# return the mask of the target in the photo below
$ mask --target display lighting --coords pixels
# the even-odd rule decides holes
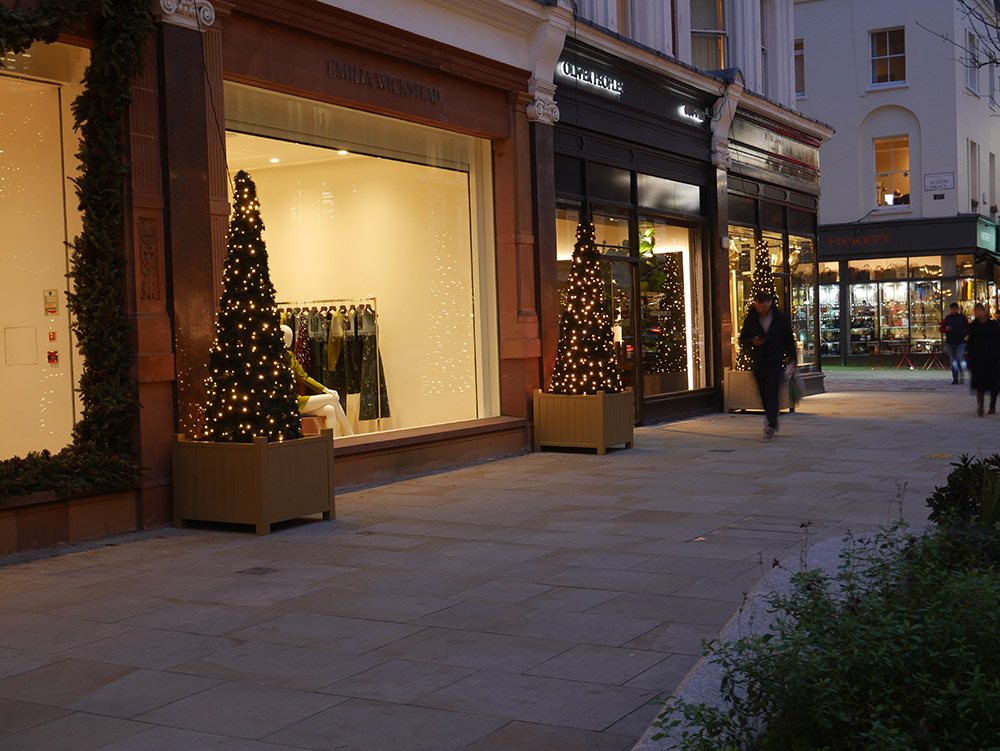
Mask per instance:
[[[286,362],[274,290],[269,273],[266,248],[261,234],[264,229],[254,183],[246,172],[240,170],[235,177],[233,207],[223,271],[223,289],[216,327],[216,337],[209,359],[210,375],[206,382],[208,397],[204,411],[206,439],[213,441],[251,443],[256,435],[279,441],[302,436],[292,373]]]
[[[615,360],[613,336],[600,271],[600,261],[596,246],[594,224],[582,219],[578,226],[571,267],[565,292],[565,306],[560,319],[560,329],[556,361],[550,387],[555,394],[595,394],[599,391],[614,393],[624,390]]]
[[[770,295],[772,299],[776,299],[776,294],[773,271],[771,263],[771,255],[766,241],[762,239],[756,242],[755,263],[751,281],[751,290],[746,302],[745,317],[753,307],[757,294],[764,293]],[[741,370],[751,370],[753,366],[751,357],[740,344],[734,369]]]

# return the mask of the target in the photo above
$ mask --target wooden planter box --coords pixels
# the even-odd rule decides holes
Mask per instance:
[[[254,443],[221,443],[186,440],[182,434],[173,437],[173,502],[175,526],[183,527],[186,521],[192,520],[254,525],[258,535],[268,534],[273,523],[319,513],[326,519],[334,518],[333,433],[326,429],[322,435],[269,443],[265,438],[257,438]]]
[[[735,411],[763,411],[763,405],[761,401],[757,384],[751,371],[733,370],[727,368],[724,372],[724,411],[727,413]],[[779,411],[787,410],[793,412],[794,408],[790,406],[788,396],[788,389],[783,386],[779,389]]]
[[[634,415],[633,393],[629,391],[610,394],[599,392],[595,395],[572,395],[550,394],[534,390],[534,448],[536,452],[543,446],[594,448],[600,456],[605,454],[607,448],[623,443],[627,449],[633,446]]]

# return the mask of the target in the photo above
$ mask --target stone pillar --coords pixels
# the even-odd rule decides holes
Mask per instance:
[[[215,7],[205,0],[158,0],[154,8],[159,30],[160,113],[163,162],[163,191],[165,202],[164,234],[175,338],[177,418],[179,431],[189,435],[201,435],[201,406],[204,402],[209,350],[213,341],[217,288],[213,259],[213,230],[211,209],[209,127],[210,123],[208,78],[206,68],[206,32],[216,21]]]

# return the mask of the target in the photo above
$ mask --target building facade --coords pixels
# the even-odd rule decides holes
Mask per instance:
[[[0,499],[0,550],[7,552],[166,524],[171,518],[171,435],[197,435],[220,291],[233,174],[245,169],[257,183],[273,284],[284,319],[293,325],[312,376],[339,391],[353,434],[335,438],[338,488],[356,487],[528,451],[533,390],[546,387],[557,349],[560,294],[576,221],[588,215],[598,222],[621,371],[634,396],[637,424],[719,409],[755,253],[770,252],[783,300],[798,320],[802,360],[814,368],[815,260],[804,247],[815,242],[819,147],[830,129],[792,111],[790,2],[595,2],[560,0],[298,0],[177,3],[157,0],[149,7],[155,21],[124,127],[129,167],[125,188],[125,310],[131,329],[141,411],[130,439],[144,469],[141,484],[109,493]],[[77,170],[78,135],[70,128],[70,105],[81,89],[94,31],[84,25],[72,34],[4,59],[0,68],[0,220],[3,224],[4,411],[11,418],[0,445],[7,457],[66,446],[79,413],[79,360],[66,303],[67,242],[79,232],[80,214],[66,186]],[[352,382],[344,373],[346,357],[372,375]],[[329,334],[338,313],[349,324],[335,347]]]
[[[799,0],[795,3],[797,106],[801,111],[832,124],[838,133],[824,149],[824,190],[819,229],[821,350],[824,357],[892,360],[917,366],[937,362],[942,343],[939,325],[951,302],[957,302],[968,315],[977,300],[997,306],[994,263],[997,212],[996,161],[1000,140],[996,96],[997,72],[989,57],[989,41],[957,4],[928,1],[858,5],[842,0]],[[981,10],[995,18],[993,3],[981,3]]]

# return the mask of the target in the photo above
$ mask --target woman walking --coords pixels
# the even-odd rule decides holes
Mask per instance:
[[[976,394],[976,413],[981,417],[984,412],[984,393],[990,391],[989,414],[995,414],[997,397],[1000,386],[1000,322],[990,319],[983,303],[976,303],[974,307],[974,318],[969,327],[966,354],[966,361],[971,374],[971,386]]]

